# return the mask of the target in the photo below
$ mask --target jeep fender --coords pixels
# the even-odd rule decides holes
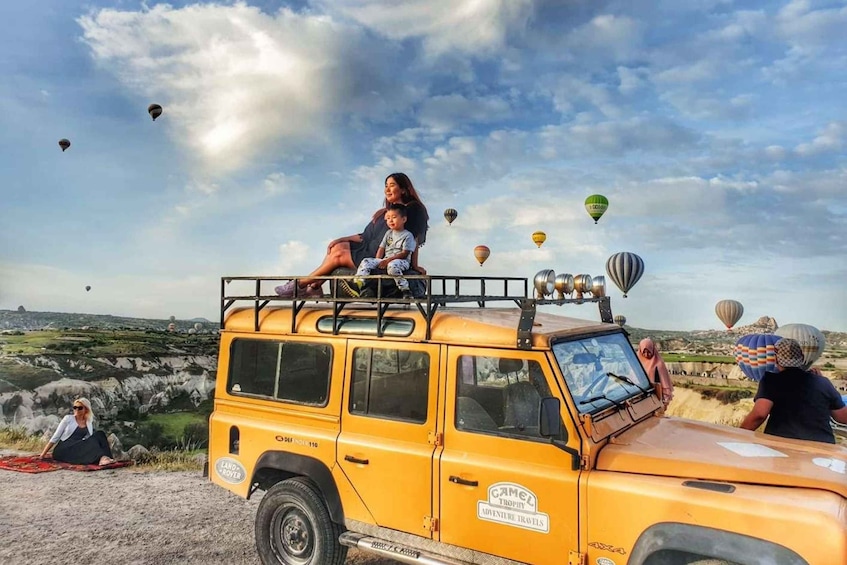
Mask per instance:
[[[268,471],[279,471],[286,475],[284,479],[293,476],[302,476],[308,478],[316,484],[322,494],[333,522],[344,524],[344,514],[338,490],[329,468],[322,462],[314,458],[294,453],[279,451],[267,451],[260,456],[254,468],[251,484],[256,484],[258,475]]]
[[[777,563],[781,565],[809,565],[806,561],[793,551],[775,543],[736,533],[705,527],[670,522],[656,524],[648,528],[639,536],[626,565],[642,565],[650,562],[650,557],[660,552],[669,550],[731,561],[746,565],[767,565]]]

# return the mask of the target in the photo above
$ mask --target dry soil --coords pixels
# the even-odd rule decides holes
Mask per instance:
[[[202,564],[261,565],[254,546],[253,521],[261,496],[246,501],[211,483],[198,472],[143,472],[124,468],[91,472],[61,470],[38,474],[29,474],[0,470],[0,563],[7,565],[28,565],[66,563],[119,564]],[[346,563],[358,565],[397,565],[394,561],[376,558],[351,550]],[[15,453],[0,450],[0,456]]]

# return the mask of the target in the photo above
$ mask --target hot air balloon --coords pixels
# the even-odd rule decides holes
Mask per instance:
[[[800,345],[804,355],[804,369],[811,367],[813,363],[819,359],[824,350],[826,343],[825,336],[816,328],[808,324],[792,323],[780,327],[773,333],[783,338],[788,338],[796,340]]]
[[[71,142],[67,139],[63,138],[58,141],[59,146],[61,147],[63,153],[67,148],[69,148],[71,144]]]
[[[546,233],[542,231],[537,231],[532,234],[532,239],[539,249],[546,240]]]
[[[596,225],[602,215],[604,214],[608,207],[609,203],[608,199],[604,196],[599,194],[595,194],[586,198],[585,203],[585,207],[588,213],[594,220]]]
[[[718,317],[724,324],[727,328],[727,330],[731,329],[742,316],[744,311],[743,306],[739,301],[726,299],[718,302],[715,307],[715,312]]]
[[[627,320],[625,316],[621,315],[617,315],[613,317],[614,323],[615,323],[621,327],[625,325]]]
[[[176,326],[175,323],[172,322],[168,324],[167,329],[169,332],[173,332],[176,330]]]
[[[169,321],[171,322],[175,322],[176,318],[173,315],[169,317]]]
[[[608,275],[615,284],[623,293],[623,297],[627,298],[627,293],[640,279],[644,272],[644,264],[642,259],[634,253],[628,252],[618,252],[608,258],[606,264],[606,270]]]
[[[148,106],[148,111],[154,122],[162,113],[162,107],[158,104],[153,103]]]
[[[448,222],[448,224],[452,224],[453,221],[457,218],[458,214],[456,210],[452,208],[449,208],[444,211],[444,216],[445,218]]]
[[[203,327],[203,324],[198,322],[194,324],[194,329],[199,332]]]
[[[481,267],[485,261],[486,261],[490,254],[490,250],[487,246],[483,245],[479,245],[474,248],[474,254]]]
[[[91,287],[92,286],[88,285],[84,287],[87,292],[90,291]]]
[[[766,372],[777,372],[775,345],[782,338],[773,334],[750,334],[742,337],[736,342],[733,351],[737,364],[745,375],[751,380],[759,382]]]
[[[189,334],[192,335],[196,334],[197,331],[193,328],[190,328],[188,331]]]

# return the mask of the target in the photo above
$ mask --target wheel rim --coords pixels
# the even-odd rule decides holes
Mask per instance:
[[[284,507],[275,512],[271,525],[272,549],[281,563],[295,565],[304,565],[309,563],[314,552],[314,532],[311,523],[303,511],[295,507]]]

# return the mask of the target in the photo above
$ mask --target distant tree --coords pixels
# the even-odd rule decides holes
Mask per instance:
[[[17,309],[17,312],[21,313],[25,313],[26,311],[25,307],[23,305],[19,305]]]

